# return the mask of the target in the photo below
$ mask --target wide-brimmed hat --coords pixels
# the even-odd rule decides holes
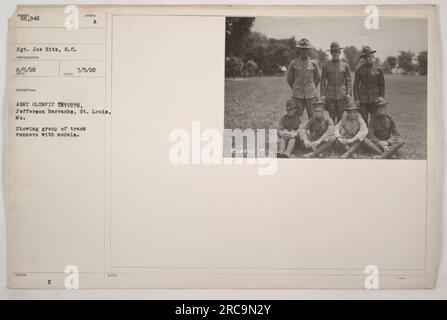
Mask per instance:
[[[378,106],[383,106],[388,104],[388,103],[385,98],[381,97],[379,97],[375,100],[375,104]]]
[[[361,54],[360,52],[360,57],[363,57],[369,54],[373,54],[377,52],[376,50],[372,50],[369,46],[363,46],[362,49]]]
[[[358,111],[359,109],[359,108],[356,102],[354,101],[349,101],[347,106],[346,111],[354,110]]]
[[[330,44],[330,49],[326,51],[332,52],[330,51],[332,51],[344,49],[344,47],[340,47],[339,43],[335,41]]]
[[[299,41],[296,45],[297,48],[305,48],[309,49],[312,48],[312,45],[311,45],[309,40],[304,38],[300,40]]]

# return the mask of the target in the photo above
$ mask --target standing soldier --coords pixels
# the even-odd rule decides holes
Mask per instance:
[[[343,113],[346,110],[347,102],[350,99],[352,88],[351,72],[348,63],[340,60],[341,48],[338,42],[332,42],[330,45],[330,52],[332,56],[332,60],[327,62],[322,68],[321,81],[320,87],[321,97],[323,101],[326,100],[326,108],[334,122],[336,123],[341,120]]]
[[[293,59],[289,65],[287,73],[287,81],[292,90],[292,97],[298,109],[298,113],[302,116],[306,107],[308,118],[309,119],[313,116],[313,104],[317,99],[317,88],[320,82],[319,68],[317,63],[309,58],[309,52],[312,47],[308,39],[301,39],[296,46],[297,46],[299,53],[299,57]]]
[[[372,119],[375,115],[377,108],[375,101],[378,97],[384,98],[385,94],[385,83],[383,70],[381,66],[374,61],[374,54],[376,51],[367,46],[362,48],[360,57],[364,59],[365,63],[359,66],[355,72],[354,89],[354,99],[360,103],[360,113],[367,124],[368,122],[368,113]]]
[[[405,143],[398,130],[393,116],[386,111],[386,107],[388,103],[384,98],[378,98],[376,105],[377,105],[377,113],[373,120],[370,122],[368,136],[371,142],[368,147],[378,154],[374,158],[384,159],[392,157]]]
[[[306,158],[322,157],[326,151],[330,150],[335,143],[334,128],[334,124],[328,113],[324,109],[322,101],[315,101],[313,104],[314,112],[313,116],[309,120],[302,129],[298,130],[298,134],[303,142],[305,148],[313,151],[303,156]]]

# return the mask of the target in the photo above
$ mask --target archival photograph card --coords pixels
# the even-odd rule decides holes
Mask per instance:
[[[19,6],[9,21],[7,101],[6,191],[8,287],[13,288],[308,288],[402,289],[435,287],[437,272],[437,190],[436,186],[438,93],[437,77],[439,53],[435,6],[369,6]]]

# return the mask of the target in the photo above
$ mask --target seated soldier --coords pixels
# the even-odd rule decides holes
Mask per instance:
[[[391,158],[405,143],[400,134],[397,128],[396,123],[392,115],[387,112],[386,107],[388,103],[384,98],[380,97],[376,100],[377,110],[375,118],[370,121],[368,136],[371,142],[368,147],[378,155],[372,157],[382,159]]]
[[[313,103],[313,115],[303,128],[298,131],[298,133],[306,149],[311,149],[311,152],[304,155],[305,158],[323,157],[325,152],[331,148],[335,142],[334,131],[334,124],[328,113],[323,107],[324,103],[321,101],[317,101]]]
[[[353,101],[350,101],[347,108],[342,117],[342,118],[335,128],[336,145],[343,153],[341,157],[342,159],[346,159],[350,157],[357,158],[358,156],[356,152],[359,147],[361,146],[362,142],[366,137],[368,133],[368,129],[365,122],[362,117],[358,111],[359,109]]]
[[[287,158],[291,157],[293,151],[296,143],[297,131],[298,130],[302,120],[301,117],[297,112],[297,108],[293,100],[288,100],[286,104],[287,114],[281,118],[278,130],[279,142],[279,151],[277,154],[277,158]]]

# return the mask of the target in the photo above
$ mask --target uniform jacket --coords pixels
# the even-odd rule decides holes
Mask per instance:
[[[302,134],[305,134],[306,131],[308,131],[308,137],[310,141],[313,141],[321,139],[323,141],[328,141],[328,139],[334,136],[334,122],[330,117],[327,111],[325,111],[323,119],[318,119],[314,116],[306,123],[302,129]]]
[[[280,131],[285,129],[286,130],[291,131],[295,131],[299,129],[302,119],[298,114],[297,112],[295,115],[295,116],[284,115],[281,119],[279,125],[279,129]]]
[[[340,100],[346,98],[346,95],[351,95],[352,87],[351,72],[348,63],[340,60],[331,60],[324,65],[322,69],[320,91],[322,96],[326,96],[327,99]]]
[[[400,137],[400,134],[397,128],[396,123],[392,115],[388,114],[377,114],[374,119],[370,122],[369,129],[369,133],[368,137],[369,137],[371,141],[376,142],[383,140],[388,140],[394,137]]]
[[[303,99],[313,98],[317,96],[317,89],[316,89],[320,82],[320,78],[318,65],[315,61],[308,58],[304,60],[298,57],[290,62],[287,73],[287,81],[289,85],[292,89],[292,97]]]
[[[383,70],[381,66],[375,63],[371,64],[364,64],[358,67],[355,73],[354,88],[354,99],[358,100],[362,103],[375,103],[375,101],[379,96],[384,98],[385,94],[385,82],[384,77]]]
[[[368,128],[365,122],[359,113],[357,118],[353,120],[349,120],[347,117],[347,113],[345,112],[342,118],[335,128],[335,137],[338,138],[352,139],[354,138],[363,141],[368,133]]]

